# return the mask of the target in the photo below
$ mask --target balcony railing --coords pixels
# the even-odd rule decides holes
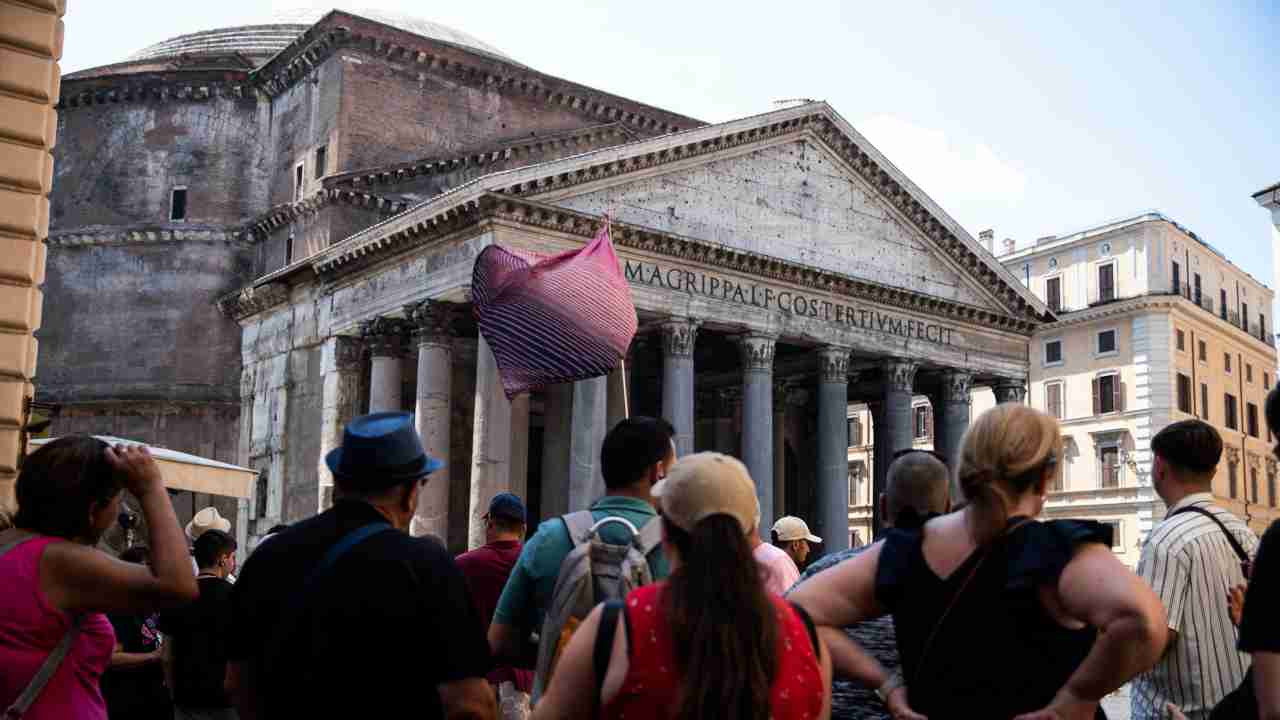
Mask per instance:
[[[1213,299],[1206,294],[1202,293],[1198,297],[1192,286],[1184,284],[1179,288],[1173,290],[1171,294],[1179,294],[1207,312],[1214,313],[1214,304]]]

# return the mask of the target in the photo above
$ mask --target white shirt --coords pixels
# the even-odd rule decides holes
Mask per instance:
[[[1239,557],[1216,522],[1193,511],[1172,517],[1173,513],[1192,504],[1208,509],[1228,528],[1250,557],[1256,552],[1258,539],[1244,522],[1214,504],[1210,493],[1195,493],[1172,506],[1168,515],[1152,532],[1143,547],[1137,572],[1162,600],[1168,615],[1168,625],[1177,635],[1153,669],[1133,679],[1131,713],[1133,720],[1167,719],[1165,702],[1175,703],[1190,720],[1205,719],[1216,704],[1242,681],[1250,663],[1249,656],[1236,650],[1238,632],[1229,619],[1227,589],[1245,582]]]
[[[753,557],[760,568],[763,582],[766,590],[780,596],[792,587],[799,578],[800,572],[792,559],[786,552],[767,542],[762,542],[753,551]]]

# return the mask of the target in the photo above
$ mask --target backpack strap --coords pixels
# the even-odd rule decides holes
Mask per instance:
[[[1195,505],[1189,505],[1169,515],[1170,518],[1184,513],[1193,512],[1205,516],[1217,524],[1224,534],[1234,551],[1242,562],[1249,562],[1250,559],[1248,554],[1234,535],[1216,515],[1204,507]]]
[[[661,545],[662,539],[662,527],[660,518],[655,516],[648,521],[640,530],[636,543],[642,555],[647,556]]]
[[[565,526],[574,549],[586,541],[594,523],[594,518],[590,510],[584,510],[560,516]]]
[[[610,600],[603,604],[601,619],[594,642],[593,655],[593,663],[596,684],[595,693],[595,701],[597,709],[602,705],[602,689],[609,665],[615,636],[618,616],[621,614],[626,635],[628,653],[631,647],[631,630],[628,616],[622,600]]]
[[[79,634],[83,620],[83,614],[77,614],[72,616],[69,626],[62,636],[58,644],[45,659],[30,682],[3,714],[4,720],[16,720],[23,717],[38,698],[46,685],[57,671],[73,645]],[[4,555],[28,540],[38,537],[36,534],[17,529],[11,529],[0,534],[0,556]]]

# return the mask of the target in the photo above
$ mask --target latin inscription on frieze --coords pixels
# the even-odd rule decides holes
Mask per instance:
[[[625,259],[625,276],[630,283],[729,302],[801,317],[809,317],[844,326],[949,346],[953,344],[953,329],[941,324],[896,315],[860,305],[830,300],[789,289],[782,289],[689,269]]]

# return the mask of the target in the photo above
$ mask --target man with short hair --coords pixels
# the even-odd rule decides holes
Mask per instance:
[[[949,471],[941,460],[929,452],[914,451],[902,454],[892,462],[887,473],[885,491],[878,497],[885,530],[896,528],[915,529],[931,516],[950,512]],[[896,634],[891,615],[853,625],[844,630],[892,676],[901,666],[896,644]],[[837,679],[841,691],[851,698],[845,706],[851,708],[852,720],[888,720],[890,715],[874,688],[867,688],[856,682]],[[850,667],[857,663],[856,659],[841,659],[837,654],[846,646],[842,643],[827,642],[833,653],[833,667]],[[804,577],[809,577],[836,564],[823,557]],[[839,554],[841,561],[869,549],[873,545],[865,545]]]
[[[1248,656],[1236,650],[1236,632],[1230,618],[1228,591],[1245,581],[1237,546],[1250,557],[1259,541],[1245,523],[1213,502],[1211,484],[1223,451],[1222,441],[1216,429],[1200,420],[1184,420],[1167,426],[1152,438],[1153,465],[1151,475],[1154,488],[1169,509],[1164,521],[1153,529],[1142,549],[1138,572],[1160,597],[1167,611],[1170,640],[1161,659],[1151,670],[1133,679],[1131,695],[1132,717],[1136,720],[1151,720],[1168,717],[1168,705],[1176,706],[1191,720],[1203,719],[1227,693],[1239,685],[1249,666]]]
[[[775,545],[787,553],[798,569],[803,568],[811,551],[810,543],[822,543],[822,538],[812,534],[804,520],[794,516],[784,516],[775,522],[772,528],[772,538]]]
[[[632,417],[621,421],[605,436],[601,452],[601,467],[607,494],[589,507],[595,522],[607,517],[621,517],[638,530],[657,517],[650,492],[653,485],[664,477],[677,457],[673,441],[674,429],[664,418]],[[529,650],[524,645],[531,632],[540,630],[564,559],[574,547],[562,518],[555,517],[541,523],[535,534],[525,545],[498,602],[488,634],[490,645],[495,655],[515,658]],[[618,523],[611,523],[600,527],[600,536],[605,543],[625,544],[631,541],[630,531]],[[647,557],[654,580],[664,579],[669,573],[668,563],[660,546]]]
[[[777,595],[784,595],[800,577],[800,572],[795,562],[787,552],[771,543],[763,542],[759,535],[758,525],[749,540],[752,546],[753,557],[759,568],[762,582],[766,590]]]
[[[476,549],[458,556],[455,561],[465,577],[483,626],[487,628],[493,617],[496,606],[513,567],[520,554],[526,529],[526,509],[521,499],[513,493],[499,493],[492,498],[484,516],[486,544]],[[533,671],[503,664],[490,672],[487,679],[497,692],[500,716],[505,720],[512,720],[526,717],[533,683]]]
[[[228,533],[218,529],[205,529],[195,540],[194,549],[198,572],[199,597],[190,605],[161,613],[158,626],[167,639],[162,648],[162,658],[166,681],[172,694],[175,720],[235,720],[236,714],[223,685],[227,664],[226,638],[230,628],[230,608],[232,585],[227,579],[235,569],[237,543]]]
[[[495,718],[494,694],[485,678],[491,666],[481,623],[458,566],[440,544],[407,535],[421,487],[442,464],[425,453],[411,413],[379,412],[354,419],[345,429],[342,444],[324,458],[334,477],[336,501],[329,510],[296,524],[259,547],[246,563],[233,594],[233,616],[227,686],[244,718],[335,717]]]

